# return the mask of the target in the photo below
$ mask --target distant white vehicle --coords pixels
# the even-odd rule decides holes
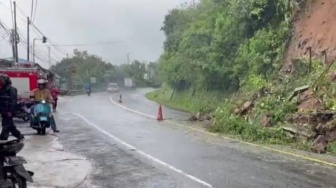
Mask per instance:
[[[124,87],[128,89],[135,88],[135,83],[133,79],[131,78],[124,78]]]
[[[107,92],[110,93],[116,93],[120,91],[120,90],[118,86],[116,83],[109,83],[107,88]]]

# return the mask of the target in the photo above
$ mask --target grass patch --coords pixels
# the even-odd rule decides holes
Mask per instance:
[[[329,143],[327,147],[327,150],[331,155],[335,155],[336,157],[336,144],[334,141],[333,143]]]
[[[188,112],[192,112],[194,111],[192,107],[191,106],[184,103],[180,103],[175,100],[172,101],[168,99],[170,98],[169,92],[164,93],[160,90],[157,90],[146,94],[146,96],[148,99],[164,105],[169,108],[181,111]]]
[[[216,109],[222,98],[220,93],[202,92],[198,91],[196,92],[192,90],[178,91],[173,92],[173,89],[166,87],[164,87],[159,90],[154,91],[145,95],[148,99],[162,104],[170,108],[182,111],[194,113],[201,112],[208,113],[212,112]]]

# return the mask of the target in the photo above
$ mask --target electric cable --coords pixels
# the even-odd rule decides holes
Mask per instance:
[[[62,50],[56,46],[58,45],[54,43],[46,36],[48,35],[46,35],[32,22],[30,23],[30,24],[35,30],[32,31],[37,35],[37,36],[41,38],[43,36],[47,37],[47,38],[49,43],[50,43],[52,47],[61,53],[65,55],[69,54],[68,53],[66,50]],[[22,15],[26,16],[27,17],[28,17],[21,8],[18,7],[20,6],[17,6]],[[23,22],[27,23],[26,19],[25,19],[20,16],[19,17]],[[35,9],[36,11],[36,6],[37,0],[36,1],[35,5]],[[9,8],[7,7],[3,4],[7,9]]]
[[[93,43],[89,44],[91,43],[76,44],[70,44],[54,45],[55,46],[88,46],[103,45],[107,45],[111,44],[122,43],[122,41],[108,41],[106,42],[101,42]]]

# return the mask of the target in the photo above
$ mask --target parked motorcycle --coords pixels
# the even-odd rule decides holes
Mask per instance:
[[[45,135],[46,133],[46,129],[51,127],[51,117],[52,113],[50,105],[44,99],[43,101],[37,102],[35,103],[37,103],[34,107],[33,112],[30,117],[31,118],[30,125],[33,129],[37,130],[37,134]]]
[[[24,145],[23,141],[15,140],[11,140],[9,141],[0,141],[0,188],[27,188],[27,181],[32,182],[33,182],[32,175],[33,177],[34,173],[25,169],[23,165],[27,163],[25,159],[24,158],[20,156],[16,156],[17,153],[21,151],[24,146]]]
[[[26,122],[28,122],[30,118],[30,114],[26,112],[23,108],[25,106],[28,110],[33,104],[31,103],[19,102],[16,107],[14,114],[13,118],[14,117],[21,119]]]
[[[91,93],[91,90],[87,89],[86,92],[89,97]]]

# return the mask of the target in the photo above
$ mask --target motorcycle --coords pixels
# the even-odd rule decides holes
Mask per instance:
[[[33,111],[33,112],[30,117],[31,118],[30,125],[33,129],[37,130],[37,134],[45,135],[46,133],[46,129],[51,127],[51,116],[52,114],[50,105],[44,100],[43,100],[39,102],[35,102],[38,103],[34,106]]]
[[[27,188],[27,181],[29,182],[33,182],[32,175],[33,177],[34,173],[25,169],[23,165],[27,163],[25,159],[24,158],[20,156],[16,156],[16,154],[22,150],[24,146],[24,145],[23,141],[15,140],[11,140],[9,141],[0,141],[0,188]]]
[[[91,93],[91,90],[87,89],[86,92],[89,97]]]
[[[30,114],[26,112],[23,108],[25,105],[28,110],[33,104],[23,102],[19,102],[17,105],[15,110],[14,113],[13,117],[15,117],[21,119],[26,122],[28,122],[30,118]]]

